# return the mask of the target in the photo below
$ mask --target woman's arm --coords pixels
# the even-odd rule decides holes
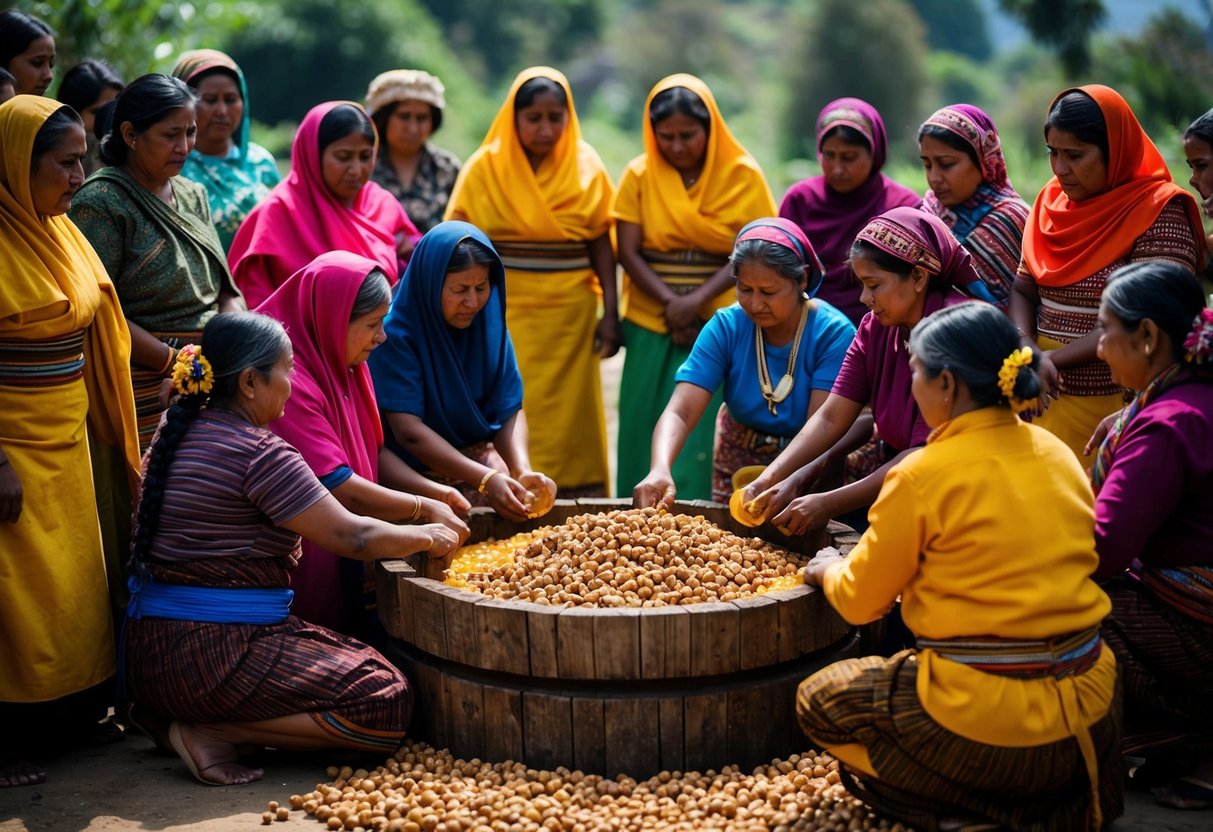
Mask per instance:
[[[643,240],[643,230],[641,226],[620,220],[617,224],[617,235],[619,251],[619,259],[630,279],[643,291],[665,305],[678,295],[670,290],[643,257],[641,251]]]
[[[441,558],[453,552],[459,545],[458,535],[441,523],[418,526],[390,524],[374,518],[358,516],[346,510],[334,496],[329,494],[281,525],[314,543],[338,555],[364,561],[405,556],[425,551]]]
[[[220,313],[225,313],[241,311],[248,311],[243,297],[237,294],[229,288],[225,287],[220,293],[217,300],[218,309]]]
[[[1040,303],[1039,290],[1035,282],[1017,275],[1014,281],[1008,307],[1008,315],[1020,333],[1021,344],[1041,353],[1037,370],[1041,383],[1042,393],[1040,401],[1034,412],[1039,416],[1047,407],[1050,399],[1055,399],[1060,394],[1058,368],[1055,362],[1055,351],[1043,351],[1036,345],[1037,331],[1037,314]]]
[[[467,525],[457,517],[446,503],[418,495],[392,490],[353,474],[340,485],[329,491],[346,509],[355,514],[372,517],[391,523],[420,522],[442,524],[456,533],[461,543],[467,539],[469,532]]]
[[[444,503],[458,514],[467,514],[471,506],[458,490],[430,479],[415,470],[392,451],[385,447],[380,449],[378,459],[380,484],[387,488],[412,494],[417,494]]]
[[[870,507],[879,495],[888,472],[901,460],[916,449],[912,448],[902,452],[863,479],[827,492],[808,494],[797,498],[770,521],[776,528],[788,535],[800,535],[823,527],[833,518],[849,512]]]
[[[486,494],[497,511],[513,518],[521,506],[523,518],[545,514],[553,506],[558,488],[553,480],[540,472],[533,471],[529,455],[529,429],[525,412],[520,409],[502,425],[493,442],[507,466],[510,476],[493,478],[502,482],[490,482]]]
[[[621,344],[618,310],[616,262],[609,235],[605,234],[587,243],[591,265],[602,292],[603,315],[596,328],[595,334],[599,345],[598,349],[600,357],[608,358],[616,354]]]
[[[131,352],[132,360],[141,367],[154,372],[162,371],[166,376],[172,367],[170,359],[175,351],[141,326],[127,318],[127,322],[131,337]]]
[[[671,472],[673,463],[685,444],[686,438],[698,423],[711,400],[712,392],[687,382],[679,382],[655,427],[652,440],[650,473],[633,489],[633,502],[638,508],[664,504],[671,509],[677,494]]]

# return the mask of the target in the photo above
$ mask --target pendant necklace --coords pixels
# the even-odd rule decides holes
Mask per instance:
[[[794,371],[799,348],[812,302],[806,300],[803,305],[800,319],[791,348],[785,373],[776,385],[772,387],[771,379],[765,356],[765,350],[761,327],[755,324],[755,343],[760,387],[762,395],[772,416],[777,416],[777,405],[785,400],[791,393],[794,383]]]

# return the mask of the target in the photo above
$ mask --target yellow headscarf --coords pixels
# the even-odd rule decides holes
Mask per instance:
[[[138,485],[139,457],[134,403],[130,375],[130,334],[113,285],[91,244],[66,215],[41,216],[35,211],[31,187],[31,163],[34,140],[45,121],[64,105],[42,96],[19,95],[0,106],[0,204],[0,270],[5,288],[0,293],[0,338],[47,339],[86,328],[84,380],[90,403],[89,418],[98,440],[123,450],[133,491]]]
[[[553,67],[537,66],[522,71],[516,77],[481,146],[465,164],[455,184],[445,218],[465,217],[484,231],[492,240],[575,241],[596,239],[606,233],[610,225],[609,210],[613,187],[606,169],[595,150],[581,138],[581,131],[567,77]],[[568,122],[559,142],[533,172],[516,133],[514,100],[522,85],[535,78],[548,78],[563,87],[568,105]]]

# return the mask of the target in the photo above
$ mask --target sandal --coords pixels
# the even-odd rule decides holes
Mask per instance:
[[[1213,784],[1190,776],[1177,778],[1168,784],[1156,787],[1151,790],[1156,802],[1163,807],[1184,810],[1205,810],[1213,808]]]

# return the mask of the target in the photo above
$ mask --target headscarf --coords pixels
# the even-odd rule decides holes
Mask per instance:
[[[180,57],[172,72],[173,76],[189,84],[195,78],[202,73],[218,69],[226,70],[235,76],[243,103],[243,114],[241,124],[232,136],[238,149],[240,162],[247,158],[250,129],[250,104],[247,86],[244,75],[234,60],[224,53],[213,49],[199,49],[185,52]]]
[[[385,411],[414,414],[458,450],[489,439],[522,407],[522,381],[505,320],[505,270],[499,259],[489,268],[491,294],[485,306],[465,330],[448,325],[441,314],[441,298],[449,262],[457,245],[466,238],[476,240],[495,252],[485,233],[467,223],[448,220],[427,233],[415,249],[385,323],[387,341],[371,354],[369,363],[380,408]]]
[[[568,80],[559,70],[538,65],[519,72],[479,148],[461,169],[446,210],[447,218],[458,212],[473,220],[490,238],[502,240],[579,241],[596,239],[606,233],[610,224],[609,209],[613,186],[598,153],[581,138],[581,130]],[[534,78],[547,78],[562,86],[567,99],[568,122],[558,143],[533,173],[520,141],[515,124],[515,99],[520,88]]]
[[[857,236],[856,241],[864,241],[900,260],[924,268],[931,277],[930,285],[931,291],[941,291],[951,287],[971,289],[981,285],[968,251],[958,243],[949,229],[939,218],[920,209],[907,207],[898,207],[885,212],[869,221]]]
[[[357,475],[373,482],[377,480],[379,450],[384,440],[370,373],[364,362],[351,368],[347,363],[347,336],[355,300],[368,273],[381,268],[376,262],[350,252],[336,251],[322,254],[283,283],[257,310],[281,322],[291,339],[294,353],[293,391],[282,416],[268,426],[299,450],[316,475],[323,476],[345,465]]]
[[[47,339],[86,329],[84,379],[90,405],[89,418],[99,441],[122,450],[127,466],[127,476],[133,492],[139,487],[139,456],[134,403],[130,374],[130,334],[112,282],[89,242],[67,216],[40,216],[35,210],[31,187],[31,162],[34,139],[48,118],[64,105],[42,96],[19,95],[0,106],[0,207],[0,271],[3,275],[3,289],[0,293],[0,339]]]
[[[955,104],[937,110],[922,125],[942,128],[962,139],[971,147],[980,165],[983,180],[975,193],[961,204],[948,208],[941,204],[933,191],[928,190],[923,200],[923,207],[943,220],[962,244],[986,215],[1002,202],[1009,199],[1021,200],[1010,182],[996,127],[987,114],[978,107],[967,104]]]
[[[1137,239],[1154,224],[1163,209],[1172,199],[1181,198],[1189,216],[1196,241],[1203,240],[1203,228],[1195,198],[1174,182],[1162,157],[1119,92],[1103,85],[1088,85],[1063,91],[1055,98],[1050,110],[1063,95],[1077,91],[1089,95],[1100,108],[1107,127],[1108,150],[1106,191],[1076,202],[1067,197],[1056,176],[1048,181],[1033,205],[1023,240],[1023,262],[1038,284],[1053,287],[1067,286],[1084,279],[1130,253]]]
[[[342,249],[374,260],[394,284],[399,276],[400,263],[397,254],[397,235],[420,236],[396,199],[380,186],[368,180],[349,209],[334,197],[323,181],[318,131],[323,118],[336,107],[345,105],[362,108],[355,102],[330,101],[311,108],[300,125],[293,142],[291,173],[250,214],[237,233],[227,257],[236,283],[252,308],[261,303],[275,288],[321,253]]]
[[[838,126],[848,126],[861,133],[870,145],[873,162],[871,174],[865,183],[849,193],[841,194],[830,188],[824,175],[815,176],[794,185],[785,196],[778,213],[798,224],[815,243],[827,271],[819,297],[838,308],[856,322],[867,311],[859,302],[859,293],[850,275],[849,250],[857,234],[870,219],[895,207],[917,205],[921,201],[913,191],[896,183],[881,172],[887,156],[886,130],[881,116],[873,106],[858,98],[840,98],[830,103],[819,113],[816,123],[816,145],[819,157],[826,134]]]
[[[759,240],[775,244],[790,249],[798,255],[802,262],[810,267],[807,284],[806,293],[810,298],[815,296],[820,287],[824,274],[824,269],[808,237],[799,226],[787,219],[778,217],[769,217],[755,220],[746,225],[737,236],[735,246],[749,240]]]

